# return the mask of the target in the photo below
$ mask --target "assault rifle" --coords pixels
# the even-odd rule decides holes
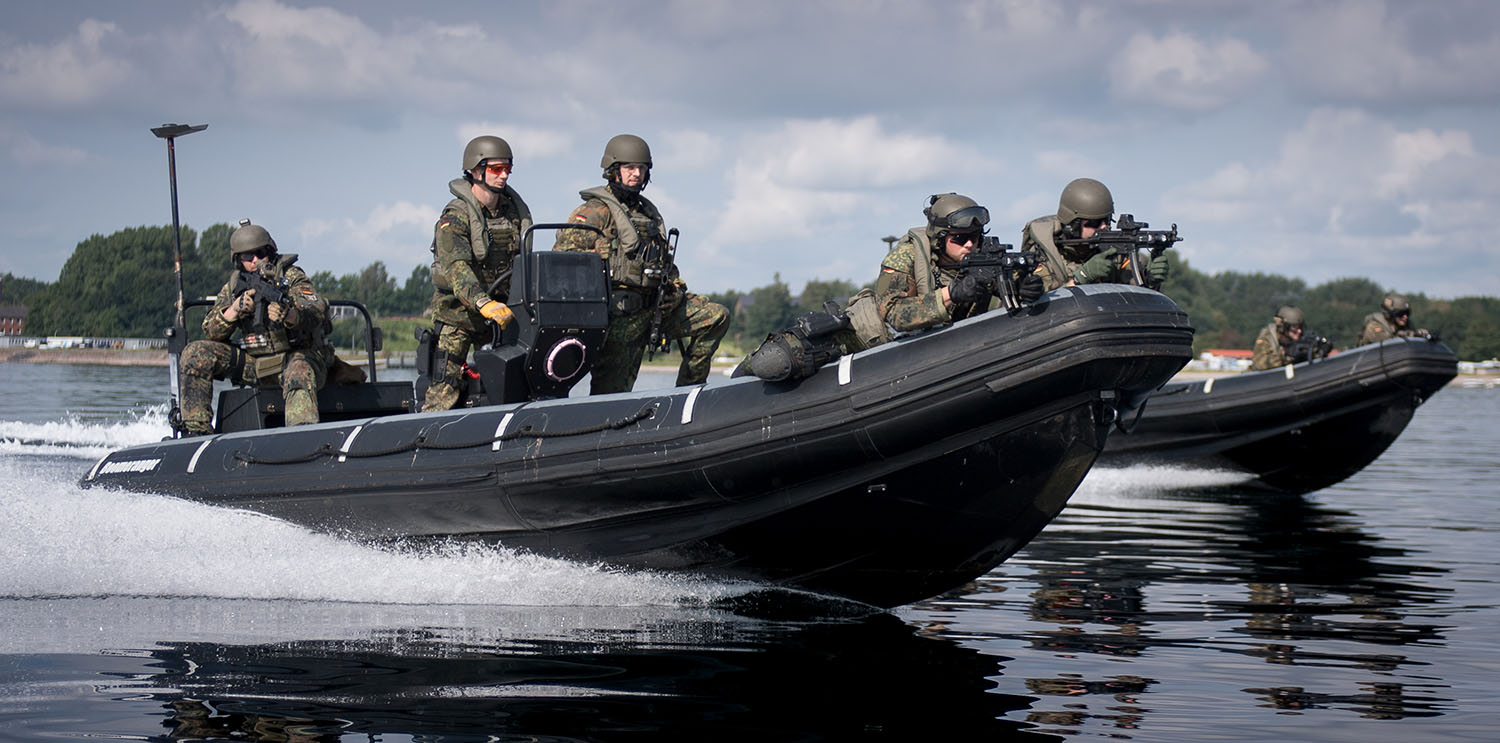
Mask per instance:
[[[240,271],[236,285],[234,299],[238,299],[246,291],[255,290],[252,330],[255,334],[265,334],[269,328],[268,309],[271,304],[279,304],[285,308],[291,305],[289,294],[289,286],[284,279],[267,280],[257,271]]]
[[[665,245],[648,247],[648,251],[660,251],[655,257],[648,252],[647,258],[648,264],[644,272],[647,277],[658,276],[660,280],[654,299],[650,329],[646,347],[648,361],[652,360],[656,352],[667,352],[670,344],[670,339],[665,335],[663,327],[666,312],[665,305],[669,293],[677,289],[673,280],[677,244],[680,234],[678,228],[670,228]]]
[[[1060,247],[1091,247],[1095,254],[1112,247],[1118,251],[1117,268],[1131,270],[1137,285],[1159,290],[1159,285],[1152,285],[1145,274],[1138,254],[1141,249],[1149,250],[1149,260],[1157,258],[1175,243],[1182,240],[1177,231],[1177,225],[1173,223],[1170,230],[1148,230],[1149,223],[1136,221],[1132,214],[1121,214],[1114,230],[1101,230],[1088,238],[1062,238],[1055,242]]]
[[[1330,339],[1317,334],[1304,331],[1303,335],[1297,340],[1285,346],[1285,350],[1288,360],[1292,363],[1298,363],[1326,358],[1332,350],[1332,343]]]
[[[1033,251],[1014,251],[1011,244],[1000,243],[996,236],[985,236],[975,250],[963,258],[959,264],[961,275],[975,275],[1001,302],[1006,309],[1014,309],[1020,306],[1017,277],[1031,274],[1039,264],[1039,256]]]

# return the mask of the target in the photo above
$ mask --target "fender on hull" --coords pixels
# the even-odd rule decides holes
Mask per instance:
[[[1191,357],[1191,329],[1184,314],[1168,298],[1146,289],[1115,286],[1065,289],[1022,311],[986,314],[846,357],[799,382],[772,383],[746,378],[693,387],[404,415],[161,442],[113,453],[98,463],[81,484],[162,493],[266,514],[321,530],[369,541],[476,540],[587,560],[776,581],[888,606],[924,598],[985,573],[1024,545],[1061,509],[1100,452],[1120,401],[1138,398],[1170,377]]]
[[[1457,359],[1450,349],[1435,340],[1393,339],[1341,352],[1328,358],[1287,367],[1198,381],[1169,383],[1149,398],[1138,422],[1128,433],[1115,433],[1108,442],[1100,463],[1115,465],[1150,462],[1235,470],[1254,475],[1256,485],[1267,490],[1296,494],[1311,492],[1347,479],[1380,456],[1405,428],[1417,408],[1457,375]]]

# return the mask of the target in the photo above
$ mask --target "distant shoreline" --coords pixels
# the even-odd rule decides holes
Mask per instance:
[[[85,364],[116,366],[168,366],[167,351],[160,350],[83,349],[45,349],[8,347],[0,349],[0,363]]]

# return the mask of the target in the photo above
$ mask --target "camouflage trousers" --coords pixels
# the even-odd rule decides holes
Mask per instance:
[[[306,350],[288,351],[279,374],[265,379],[256,378],[254,359],[246,356],[240,349],[225,343],[199,339],[187,345],[182,354],[180,372],[182,420],[188,433],[201,435],[211,433],[212,382],[216,379],[227,380],[236,385],[251,386],[271,386],[279,381],[284,397],[286,425],[291,426],[315,423],[319,421],[316,394],[326,380],[327,369],[322,354]]]
[[[460,392],[459,384],[463,365],[472,347],[491,341],[492,333],[488,322],[482,330],[470,330],[443,322],[434,344],[434,354],[445,354],[446,361],[440,378],[434,375],[424,397],[422,412],[442,411],[451,409],[456,405]]]
[[[704,383],[708,377],[713,357],[729,326],[729,313],[723,306],[688,292],[682,302],[667,314],[663,321],[663,332],[670,339],[682,339],[684,351],[676,383],[680,386]],[[630,391],[637,378],[650,331],[652,311],[641,312],[611,317],[603,346],[591,371],[591,395]]]

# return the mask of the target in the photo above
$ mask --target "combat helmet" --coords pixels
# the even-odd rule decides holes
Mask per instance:
[[[648,168],[652,166],[651,152],[648,145],[641,137],[630,134],[620,134],[611,138],[606,145],[601,160],[601,168],[608,170],[612,165],[634,163],[644,163]]]
[[[235,261],[241,253],[252,252],[263,247],[269,247],[274,254],[277,249],[275,241],[264,227],[250,223],[249,219],[241,219],[238,228],[231,233],[230,238],[231,260]]]
[[[922,210],[928,221],[928,236],[938,243],[951,232],[965,233],[982,232],[989,219],[989,211],[969,197],[952,192],[944,194],[935,194],[928,197],[928,206]]]
[[[466,145],[463,155],[463,172],[468,173],[487,160],[502,160],[508,163],[514,162],[511,148],[505,140],[497,136],[485,135],[474,138]]]
[[[1284,328],[1302,327],[1305,322],[1305,317],[1303,311],[1296,307],[1287,305],[1289,306],[1282,306],[1277,312],[1275,316],[1278,325]]]
[[[1390,292],[1384,298],[1381,305],[1383,312],[1387,318],[1393,319],[1398,315],[1405,314],[1410,315],[1410,302],[1402,295],[1395,292]]]
[[[1067,184],[1060,197],[1057,215],[1062,225],[1067,225],[1079,219],[1090,220],[1109,218],[1115,211],[1112,196],[1107,187],[1099,181],[1089,178],[1078,178]]]

